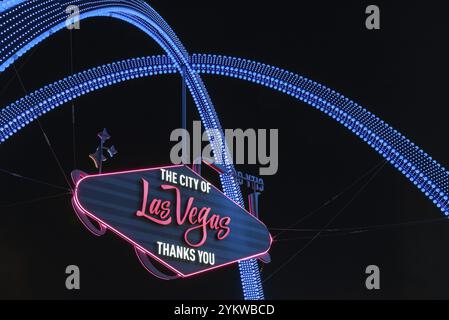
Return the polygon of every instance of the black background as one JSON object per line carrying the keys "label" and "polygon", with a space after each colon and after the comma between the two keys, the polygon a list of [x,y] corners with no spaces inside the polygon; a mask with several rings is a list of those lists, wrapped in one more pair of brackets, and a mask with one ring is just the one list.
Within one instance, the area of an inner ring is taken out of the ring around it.
{"label": "black background", "polygon": [[[375,1],[381,10],[381,30],[371,32],[365,28],[365,11],[368,1],[279,1],[267,3],[230,1],[151,1],[151,5],[165,18],[191,53],[216,53],[249,58],[293,71],[333,88],[375,113],[422,147],[445,167],[449,167],[446,88],[447,52],[447,22],[441,2],[407,1]],[[73,213],[68,196],[20,205],[13,204],[56,194],[62,191],[1,174],[0,271],[0,298],[138,298],[161,299],[238,299],[242,297],[237,265],[189,279],[166,282],[153,278],[141,267],[129,245],[111,234],[98,239],[84,229]],[[265,177],[266,189],[261,198],[261,219],[271,228],[286,227],[327,201],[383,159],[337,123],[310,107],[282,94],[238,80],[203,76],[224,128],[279,128],[279,170],[276,176]],[[449,298],[449,255],[449,225],[442,221],[332,237],[320,237],[264,284],[266,298],[277,299],[335,299]],[[171,130],[180,126],[180,77],[174,75],[131,81],[95,92],[76,100],[76,167],[91,172],[95,171],[87,156],[96,149],[96,133],[107,126],[119,153],[117,157],[104,165],[106,171],[147,167],[169,163],[169,152],[173,144],[169,139]],[[441,218],[442,214],[407,180],[388,163],[335,221],[331,227],[357,227]],[[161,49],[142,32],[127,24],[106,18],[81,21],[81,29],[73,32],[73,64],[75,72],[120,59],[163,53]],[[33,123],[1,146],[0,168],[63,186],[65,182],[37,124]],[[24,85],[29,92],[70,74],[70,32],[62,30],[33,49],[15,63]],[[67,175],[74,168],[70,105],[65,105],[40,118]],[[331,204],[300,224],[297,228],[320,228],[345,206],[370,177],[365,178]],[[262,278],[266,278],[308,242],[307,238],[273,243],[272,263],[263,267]],[[0,105],[5,106],[25,94],[11,66],[0,75]],[[365,267],[370,264],[379,265],[381,272],[381,291],[368,291],[365,287]],[[76,264],[81,268],[81,291],[65,290],[65,266]],[[287,232],[280,237],[290,239],[314,236],[312,232]],[[257,166],[239,166],[241,170],[257,174]],[[199,118],[190,99],[190,120]]]}

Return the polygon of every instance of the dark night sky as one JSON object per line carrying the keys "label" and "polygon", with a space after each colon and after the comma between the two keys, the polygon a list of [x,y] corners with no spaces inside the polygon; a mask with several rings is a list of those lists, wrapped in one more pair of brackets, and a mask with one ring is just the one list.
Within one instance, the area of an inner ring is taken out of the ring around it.
{"label": "dark night sky", "polygon": [[[423,148],[445,167],[449,168],[446,86],[443,70],[447,70],[447,23],[441,1],[431,5],[426,1],[375,1],[381,8],[381,31],[369,31],[364,28],[365,8],[372,1],[277,1],[265,4],[240,1],[166,1],[149,2],[174,29],[190,53],[215,53],[250,58],[298,73],[337,90],[381,117]],[[58,189],[42,186],[1,174],[1,184],[0,263],[0,298],[146,298],[151,299],[242,298],[236,265],[190,279],[165,282],[153,278],[141,267],[129,245],[111,234],[98,239],[84,229],[75,216],[68,195],[40,202],[11,206],[15,203],[60,193]],[[239,80],[203,76],[224,128],[279,128],[279,173],[265,178],[266,190],[261,197],[261,218],[270,228],[286,227],[337,194],[381,160],[379,155],[340,125],[308,106],[284,95]],[[263,285],[266,296],[273,299],[356,298],[382,299],[399,298],[448,298],[449,274],[449,225],[444,221],[349,235],[319,238]],[[105,167],[108,171],[169,164],[170,131],[180,125],[180,78],[171,76],[129,81],[76,99],[76,167],[92,173],[94,169],[86,156],[95,150],[97,132],[104,127],[108,128],[120,154]],[[407,180],[390,165],[386,166],[333,223],[332,227],[357,227],[441,218],[442,214]],[[135,28],[119,21],[101,18],[81,22],[81,29],[73,33],[74,70],[79,71],[120,59],[163,53],[156,43]],[[33,123],[0,147],[0,167],[61,186],[66,183],[37,125]],[[28,93],[70,74],[69,31],[62,30],[15,62]],[[67,175],[74,168],[72,146],[71,108],[66,105],[40,118]],[[368,178],[367,177],[333,203],[300,224],[297,228],[321,228],[349,201]],[[264,266],[262,277],[266,278],[306,243],[306,238],[273,243],[271,264]],[[0,105],[4,106],[25,95],[12,69],[0,74]],[[69,263],[81,267],[81,291],[66,291],[64,269]],[[381,290],[374,292],[365,289],[365,266],[377,264],[381,271]],[[288,232],[282,238],[310,237],[314,233]],[[242,166],[237,168],[257,174],[257,166]],[[190,100],[191,120],[199,118]]]}

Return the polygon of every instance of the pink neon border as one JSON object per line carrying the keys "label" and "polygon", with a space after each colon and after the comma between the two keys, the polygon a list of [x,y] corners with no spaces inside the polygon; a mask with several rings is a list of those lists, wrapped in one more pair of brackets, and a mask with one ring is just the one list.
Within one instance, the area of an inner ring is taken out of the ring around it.
{"label": "pink neon border", "polygon": [[[82,181],[89,178],[99,176],[105,176],[122,174],[140,172],[152,170],[164,169],[181,167],[185,167],[193,173],[204,180],[206,180],[187,166],[183,165],[172,165],[170,166],[164,166],[151,168],[131,170],[108,173],[88,175],[81,178],[76,184],[73,197],[75,206],[82,212],[115,233],[123,239],[147,254],[170,270],[184,278],[190,277],[205,272],[220,268],[240,261],[257,258],[263,256],[270,250],[273,240],[271,235],[269,232],[270,242],[268,249],[264,252],[229,262],[202,270],[187,274],[184,274],[173,267],[154,254],[150,252],[135,242],[119,231],[109,225],[85,209],[80,203],[78,199],[78,187],[81,182]],[[264,223],[249,213],[249,212],[227,196],[210,182],[212,188],[214,188],[245,211],[249,216],[261,223],[266,227]]]}

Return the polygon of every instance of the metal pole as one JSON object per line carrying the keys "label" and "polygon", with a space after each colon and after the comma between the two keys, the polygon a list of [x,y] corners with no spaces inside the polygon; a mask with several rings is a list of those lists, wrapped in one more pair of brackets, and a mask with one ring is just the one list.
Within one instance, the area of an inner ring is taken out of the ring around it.
{"label": "metal pole", "polygon": [[102,172],[103,153],[103,139],[104,138],[100,137],[100,141],[99,156],[99,174],[103,173]]}

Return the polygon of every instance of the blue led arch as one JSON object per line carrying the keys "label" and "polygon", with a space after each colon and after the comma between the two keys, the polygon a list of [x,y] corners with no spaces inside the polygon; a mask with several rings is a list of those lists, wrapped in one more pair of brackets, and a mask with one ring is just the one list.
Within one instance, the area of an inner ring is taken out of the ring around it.
{"label": "blue led arch", "polygon": [[28,0],[4,0],[0,2],[0,13],[1,13],[13,7],[17,6],[21,3],[26,1]]}
{"label": "blue led arch", "polygon": [[[359,105],[338,93],[313,81],[282,69],[245,59],[214,55],[195,54],[189,57],[182,45],[171,30],[159,16],[152,16],[148,22],[147,13],[141,14],[141,10],[149,8],[140,1],[59,1],[65,5],[74,4],[89,4],[82,11],[82,18],[97,16],[109,16],[129,22],[146,32],[166,50],[168,56],[156,56],[126,60],[102,66],[71,76],[40,89],[4,108],[0,114],[0,144],[30,122],[54,108],[91,91],[123,81],[146,76],[179,72],[180,66],[185,65],[188,69],[188,85],[206,128],[221,128],[207,92],[198,74],[213,74],[227,76],[253,82],[287,94],[312,106],[337,121],[369,145],[396,168],[432,201],[444,214],[449,215],[448,184],[449,172],[420,148],[382,120]],[[7,36],[3,28],[7,24],[17,25],[19,22],[13,14],[3,19],[12,10],[0,15],[0,71],[38,42],[64,26],[61,22],[55,21],[53,27],[43,32],[35,30],[17,43]],[[256,260],[239,263],[245,298],[252,299],[263,298]],[[223,188],[232,198],[241,201],[240,191],[234,181],[222,177]],[[28,10],[27,4],[53,3],[58,1],[42,1],[33,0],[16,6]],[[213,146],[218,150],[227,157],[226,146]],[[139,6],[138,14],[133,7],[137,2]],[[15,54],[8,54],[17,50]]]}
{"label": "blue led arch", "polygon": [[[340,123],[369,145],[396,168],[419,189],[444,213],[449,215],[448,186],[448,171],[412,142],[386,123],[365,109],[332,90],[293,73],[271,66],[240,58],[201,54],[193,54],[190,60],[193,70],[201,74],[212,74],[236,78],[256,83],[287,94],[316,108]],[[77,97],[110,85],[137,78],[176,73],[178,69],[168,56],[151,56],[120,61],[94,68],[71,76],[42,88],[11,104],[0,111],[0,142],[4,141],[37,117]]]}
{"label": "blue led arch", "polygon": [[[221,160],[225,169],[230,172],[234,170],[226,144],[219,142],[224,140],[220,123],[209,95],[200,77],[190,66],[188,53],[174,32],[161,16],[143,0],[39,0],[29,0],[24,2],[18,1],[9,3],[0,14],[0,72],[4,70],[12,63],[31,48],[49,36],[65,27],[67,16],[64,9],[70,5],[79,6],[80,20],[96,17],[108,17],[121,20],[133,25],[147,34],[161,46],[179,71],[184,68],[184,77],[188,88],[198,109],[204,127],[218,134],[222,135],[222,139],[215,139],[211,144],[215,156]],[[264,299],[261,280],[256,260],[253,259],[239,262],[243,291],[245,299]],[[244,204],[240,188],[234,176],[224,174],[220,176],[223,192],[236,202],[243,206]],[[5,122],[6,130],[13,133],[17,132],[17,120],[7,121]],[[18,127],[22,126],[27,123],[19,120]],[[50,110],[45,108],[45,112]]]}

